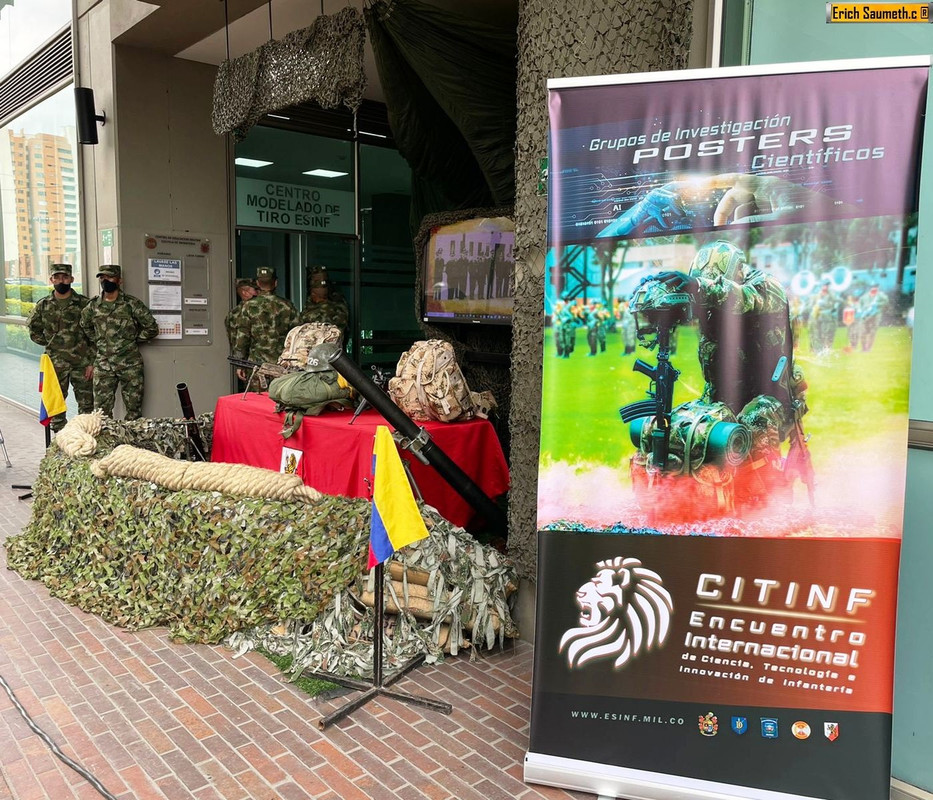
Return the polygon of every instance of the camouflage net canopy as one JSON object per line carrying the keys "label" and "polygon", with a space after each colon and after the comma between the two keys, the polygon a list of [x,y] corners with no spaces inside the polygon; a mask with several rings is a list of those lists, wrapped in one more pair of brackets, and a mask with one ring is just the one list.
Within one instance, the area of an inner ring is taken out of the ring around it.
{"label": "camouflage net canopy", "polygon": [[355,112],[361,104],[365,85],[363,59],[365,32],[362,15],[357,8],[347,7],[336,14],[318,17],[312,25],[290,33],[280,40],[273,40],[238,58],[222,62],[215,78],[212,123],[216,134],[232,133],[237,141],[242,140],[248,132],[265,114],[307,101],[314,101],[324,108],[335,108],[342,104]]}
{"label": "camouflage net canopy", "polygon": [[[214,643],[236,633],[231,643],[241,650],[262,643],[275,652],[286,651],[286,643],[269,641],[273,630],[288,631],[287,646],[294,648],[296,668],[308,665],[360,676],[371,661],[372,611],[354,599],[363,596],[371,504],[364,499],[324,496],[312,502],[290,502],[188,489],[173,491],[147,480],[117,477],[97,478],[91,465],[123,445],[134,445],[178,459],[186,453],[184,425],[173,419],[119,422],[102,417],[93,452],[71,457],[54,440],[43,458],[34,487],[33,517],[22,533],[6,540],[9,566],[26,579],[41,580],[54,596],[127,629],[166,625],[175,640]],[[445,649],[442,633],[456,643],[445,647],[455,653],[468,627],[488,647],[515,634],[506,597],[515,580],[513,569],[494,549],[481,545],[426,506],[421,510],[431,536],[398,556],[406,563],[429,574],[435,596],[429,620],[400,613],[386,651],[389,660],[423,652],[433,659],[441,658]],[[199,416],[201,438],[210,446],[212,415]]]}

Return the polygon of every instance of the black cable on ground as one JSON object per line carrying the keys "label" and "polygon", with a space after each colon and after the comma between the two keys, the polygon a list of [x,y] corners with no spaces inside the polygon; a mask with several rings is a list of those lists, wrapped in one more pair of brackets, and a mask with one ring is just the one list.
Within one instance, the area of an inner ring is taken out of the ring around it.
{"label": "black cable on ground", "polygon": [[33,720],[17,698],[8,684],[0,674],[0,684],[31,730],[43,740],[52,751],[56,757],[83,777],[107,800],[116,800],[115,796],[108,791],[97,778],[62,752],[58,746]]}

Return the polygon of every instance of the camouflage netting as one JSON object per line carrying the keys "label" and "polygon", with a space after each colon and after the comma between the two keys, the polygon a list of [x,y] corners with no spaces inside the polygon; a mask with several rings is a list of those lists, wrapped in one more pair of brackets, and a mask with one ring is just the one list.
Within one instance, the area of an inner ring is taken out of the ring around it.
{"label": "camouflage netting", "polygon": [[[398,552],[386,570],[384,585],[386,610],[402,609],[396,617],[388,615],[384,645],[384,664],[388,671],[401,666],[415,655],[424,654],[428,664],[442,659],[445,651],[457,655],[458,649],[472,646],[471,659],[479,648],[491,649],[520,634],[513,624],[507,598],[515,588],[516,575],[509,561],[494,549],[477,543],[470,534],[448,523],[432,507],[422,505],[422,514],[431,536]],[[260,646],[275,654],[292,656],[291,674],[295,678],[305,671],[372,677],[372,640],[375,620],[372,605],[373,577],[371,573],[338,592],[323,613],[309,626],[296,621],[286,625],[266,625],[233,634],[224,643],[241,653]],[[412,577],[416,571],[426,578],[426,587],[420,587]],[[418,600],[427,594],[428,602]]]}
{"label": "camouflage netting", "polygon": [[547,198],[536,194],[539,160],[547,156],[548,107],[546,83],[548,78],[681,69],[687,67],[692,23],[693,0],[661,0],[653,4],[629,3],[606,4],[603,0],[581,0],[575,4],[559,0],[519,0],[518,129],[516,148],[516,224],[515,309],[513,327],[511,405],[509,423],[511,437],[510,550],[523,577],[535,575],[536,543],[536,499],[541,399],[546,208]]}
{"label": "camouflage netting", "polygon": [[[237,647],[265,638],[273,624],[297,633],[290,640],[301,647],[299,664],[325,664],[333,672],[345,666],[353,675],[373,625],[352,628],[368,615],[351,601],[363,591],[361,574],[367,559],[370,507],[368,500],[326,496],[312,502],[286,502],[187,489],[171,491],[148,480],[95,476],[91,466],[121,445],[133,444],[175,458],[186,451],[184,428],[174,419],[121,422],[84,414],[99,426],[92,451],[72,458],[54,441],[45,453],[34,488],[33,518],[22,534],[6,539],[9,566],[28,579],[42,580],[53,595],[129,630],[164,625],[177,640],[214,643],[240,631]],[[461,642],[465,625],[474,628],[489,646],[514,632],[505,597],[515,575],[503,558],[442,518],[427,506],[422,511],[432,536],[400,555],[405,562],[431,573],[439,599],[431,621],[399,616],[389,654],[426,652],[436,658],[444,651],[437,638],[444,624]],[[211,415],[201,416],[200,433],[206,444],[211,443]],[[321,616],[323,627],[309,624]]]}
{"label": "camouflage netting", "polygon": [[265,114],[307,101],[314,101],[324,108],[335,108],[341,104],[354,111],[360,107],[365,87],[363,60],[365,32],[361,11],[347,6],[336,14],[318,17],[312,25],[290,33],[280,40],[273,40],[238,58],[220,63],[215,82],[212,120],[214,132],[218,134],[233,133],[235,140],[242,140],[248,132]]}

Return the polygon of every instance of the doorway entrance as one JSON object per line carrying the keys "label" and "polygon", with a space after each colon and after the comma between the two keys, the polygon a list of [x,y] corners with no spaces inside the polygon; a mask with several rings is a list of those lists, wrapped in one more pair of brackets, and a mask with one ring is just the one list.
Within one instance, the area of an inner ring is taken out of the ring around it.
{"label": "doorway entrance", "polygon": [[292,301],[300,311],[307,305],[309,268],[322,264],[347,301],[350,313],[346,350],[361,367],[395,365],[400,355],[423,335],[415,315],[416,274],[409,221],[411,171],[383,134],[368,134],[361,129],[356,139],[347,140],[262,125],[254,127],[235,150],[236,200],[235,277],[254,277],[259,266],[270,266],[278,270],[278,294]]}

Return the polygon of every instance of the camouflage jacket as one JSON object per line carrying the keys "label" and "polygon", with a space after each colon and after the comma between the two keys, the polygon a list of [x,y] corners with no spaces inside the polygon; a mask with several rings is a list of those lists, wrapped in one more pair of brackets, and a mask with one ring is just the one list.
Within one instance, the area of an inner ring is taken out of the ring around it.
{"label": "camouflage jacket", "polygon": [[[706,385],[703,398],[707,402],[725,402],[736,415],[751,400],[759,395],[771,395],[788,409],[792,401],[788,387],[793,368],[791,331],[787,297],[781,284],[772,276],[750,267],[745,267],[740,284],[723,277],[714,280],[700,277],[698,295],[699,357]],[[786,358],[786,380],[781,384],[771,380],[782,356]]]}
{"label": "camouflage jacket", "polygon": [[248,301],[243,301],[230,310],[226,316],[224,322],[226,332],[232,352],[235,344],[240,315]]}
{"label": "camouflage jacket", "polygon": [[299,324],[298,312],[290,301],[274,294],[262,293],[246,303],[238,315],[233,350],[234,355],[258,363],[276,363],[282,351],[285,339],[290,329]]}
{"label": "camouflage jacket", "polygon": [[885,310],[889,303],[888,296],[879,290],[873,297],[868,291],[860,297],[858,302],[857,315],[858,319],[869,319],[881,316]]}
{"label": "camouflage jacket", "polygon": [[339,296],[320,302],[314,302],[309,299],[308,303],[301,313],[300,318],[300,323],[310,323],[315,322],[332,324],[339,328],[345,336],[349,318],[349,309],[346,301],[343,297]]}
{"label": "camouflage jacket", "polygon": [[839,311],[839,303],[836,297],[831,293],[825,295],[818,293],[812,300],[809,319],[810,323],[822,322],[824,324],[830,324],[835,322]]}
{"label": "camouflage jacket", "polygon": [[32,341],[45,347],[54,364],[64,364],[74,367],[85,367],[93,364],[95,355],[95,346],[85,334],[80,324],[82,311],[91,301],[85,296],[73,291],[70,297],[60,300],[54,291],[38,301],[28,321],[29,334]]}
{"label": "camouflage jacket", "polygon": [[95,366],[105,369],[114,369],[142,363],[138,345],[154,338],[159,334],[157,324],[146,305],[139,299],[121,291],[114,302],[108,302],[101,296],[92,299],[83,310],[81,317],[81,326],[85,334],[97,347]]}

